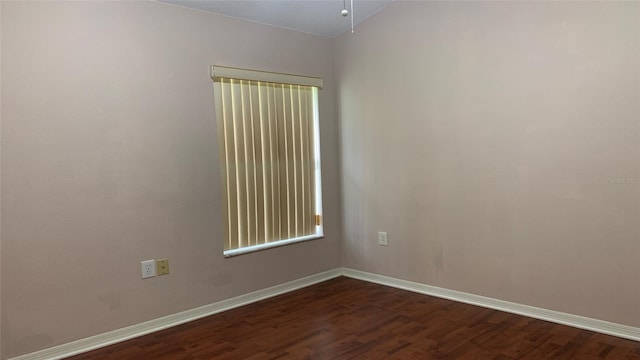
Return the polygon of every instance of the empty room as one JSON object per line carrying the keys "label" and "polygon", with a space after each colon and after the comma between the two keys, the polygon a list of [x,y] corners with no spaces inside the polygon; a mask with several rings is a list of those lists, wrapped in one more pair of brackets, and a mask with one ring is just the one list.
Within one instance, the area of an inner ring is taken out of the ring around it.
{"label": "empty room", "polygon": [[0,1],[0,116],[0,360],[101,359],[640,359],[640,1],[619,1],[191,0],[90,1]]}

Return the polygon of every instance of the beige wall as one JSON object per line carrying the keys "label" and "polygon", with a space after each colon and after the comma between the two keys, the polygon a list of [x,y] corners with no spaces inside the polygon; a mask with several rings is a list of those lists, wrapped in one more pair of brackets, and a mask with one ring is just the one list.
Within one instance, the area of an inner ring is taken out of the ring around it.
{"label": "beige wall", "polygon": [[[640,4],[636,2],[572,2],[568,3],[500,2],[402,2],[395,2],[356,28],[356,35],[344,34],[337,39],[335,47],[341,126],[344,232],[343,266],[457,290],[640,327],[640,107]],[[376,232],[388,231],[389,247],[377,246]]]}
{"label": "beige wall", "polygon": [[[152,2],[2,2],[2,281],[2,350],[4,358],[23,354],[152,319],[339,267],[340,209],[338,183],[338,126],[335,115],[332,40]],[[207,67],[216,64],[319,76],[326,80],[320,103],[326,238],[228,259],[222,258],[223,234],[213,94]],[[169,257],[172,273],[167,277],[140,280],[140,260]]]}

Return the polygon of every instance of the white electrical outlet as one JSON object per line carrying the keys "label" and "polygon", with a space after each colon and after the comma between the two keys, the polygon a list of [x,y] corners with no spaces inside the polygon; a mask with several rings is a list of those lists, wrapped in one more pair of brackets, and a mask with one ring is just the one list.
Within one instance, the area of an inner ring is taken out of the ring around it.
{"label": "white electrical outlet", "polygon": [[153,277],[157,276],[156,275],[156,264],[155,260],[147,260],[141,262],[141,266],[142,276],[143,279]]}
{"label": "white electrical outlet", "polygon": [[388,241],[387,232],[378,232],[378,244],[384,246],[388,246]]}

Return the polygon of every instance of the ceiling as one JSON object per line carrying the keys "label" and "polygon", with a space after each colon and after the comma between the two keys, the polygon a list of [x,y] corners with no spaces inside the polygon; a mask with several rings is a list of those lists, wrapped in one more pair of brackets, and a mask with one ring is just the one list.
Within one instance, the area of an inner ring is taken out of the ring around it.
{"label": "ceiling", "polygon": [[[351,21],[350,16],[344,17],[340,15],[343,8],[343,0],[157,0],[161,2],[210,12],[231,17],[327,37],[334,37],[351,30]],[[354,0],[354,23],[357,24],[375,13],[394,0]],[[350,0],[345,0],[346,6],[350,11]]]}

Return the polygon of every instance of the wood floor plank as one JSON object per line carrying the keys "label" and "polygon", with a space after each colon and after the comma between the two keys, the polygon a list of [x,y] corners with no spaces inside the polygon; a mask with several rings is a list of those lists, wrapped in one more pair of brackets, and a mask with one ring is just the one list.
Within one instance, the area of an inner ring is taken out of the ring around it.
{"label": "wood floor plank", "polygon": [[640,360],[640,343],[548,322],[433,297],[343,277],[341,277],[286,294],[107,347],[69,358],[69,360],[104,359],[132,360],[159,359],[175,360],[298,359],[485,359],[508,360],[521,359]]}

